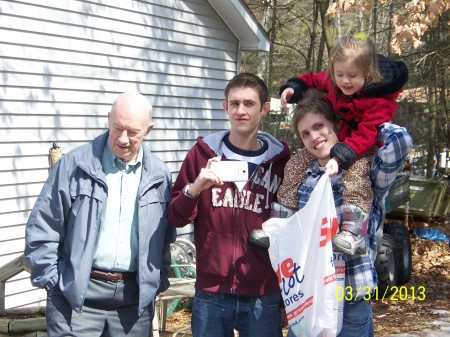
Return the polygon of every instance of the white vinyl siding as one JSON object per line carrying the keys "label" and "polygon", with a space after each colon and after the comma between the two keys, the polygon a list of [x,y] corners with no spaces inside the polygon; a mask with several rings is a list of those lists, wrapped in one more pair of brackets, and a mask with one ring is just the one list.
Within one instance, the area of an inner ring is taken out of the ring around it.
{"label": "white vinyl siding", "polygon": [[[145,142],[154,153],[167,163],[175,178],[185,154],[194,143],[196,137],[230,127],[222,108],[223,90],[228,80],[239,71],[239,41],[207,0],[113,0],[109,1],[67,0],[38,0],[10,1],[0,0],[0,267],[23,253],[25,222],[48,174],[48,151],[54,142],[66,153],[75,147],[86,143],[107,129],[107,112],[118,93],[126,91],[138,91],[147,96],[154,106],[153,116],[155,127]],[[35,305],[46,296],[30,286],[28,273],[23,272],[6,283],[6,308]]]}

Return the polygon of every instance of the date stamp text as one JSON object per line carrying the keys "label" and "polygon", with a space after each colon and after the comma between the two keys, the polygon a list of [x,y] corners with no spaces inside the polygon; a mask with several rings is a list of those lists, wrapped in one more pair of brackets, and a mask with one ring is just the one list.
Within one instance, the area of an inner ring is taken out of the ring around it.
{"label": "date stamp text", "polygon": [[370,286],[361,286],[357,288],[350,286],[338,286],[336,289],[336,299],[339,301],[343,300],[350,301],[355,301],[359,298],[365,300],[378,300],[405,301],[408,299],[422,301],[426,299],[426,286],[388,286],[383,290],[376,287],[372,289]]}

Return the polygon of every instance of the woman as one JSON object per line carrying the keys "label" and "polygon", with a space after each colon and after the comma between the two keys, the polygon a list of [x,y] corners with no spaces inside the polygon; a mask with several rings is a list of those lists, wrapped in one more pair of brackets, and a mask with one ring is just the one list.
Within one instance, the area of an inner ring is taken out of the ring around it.
{"label": "woman", "polygon": [[[308,168],[306,177],[298,188],[299,209],[303,208],[309,199],[311,193],[325,170],[325,166],[331,158],[330,150],[338,141],[337,133],[339,129],[339,122],[330,105],[325,102],[323,94],[313,89],[307,91],[304,98],[297,105],[294,111],[293,122],[297,136],[303,143],[308,152],[316,158]],[[344,305],[344,320],[340,336],[373,336],[374,332],[371,302],[360,296],[356,301],[347,301]],[[353,290],[353,285],[366,289],[372,289],[377,285],[375,269],[366,248],[363,255],[346,255],[346,286]],[[342,180],[342,169],[337,174],[331,177],[332,190],[338,217],[342,214],[344,184]],[[370,166],[373,152],[364,156],[354,164],[362,174],[370,176]],[[357,265],[363,268],[361,275],[348,265]],[[363,283],[356,285],[356,280],[360,279],[360,275]],[[289,331],[288,337],[294,336],[293,331]],[[354,288],[355,292],[359,288]]]}
{"label": "woman", "polygon": [[[404,128],[388,123],[380,125],[379,135],[384,144],[373,157],[369,172],[363,174],[370,174],[374,196],[367,229],[367,244],[363,253],[355,255],[346,255],[345,285],[347,290],[344,308],[343,326],[339,336],[344,337],[374,336],[373,317],[370,299],[378,280],[374,263],[376,258],[377,244],[375,233],[384,220],[384,199],[405,158],[412,148],[412,139]],[[295,155],[286,163],[285,172],[292,174],[301,174],[305,177],[297,187],[298,201],[298,209],[304,207],[308,200],[312,191],[325,170],[325,166],[331,158],[330,149],[338,142],[337,133],[339,129],[339,122],[332,109],[325,101],[323,94],[314,89],[310,89],[305,94],[304,98],[297,103],[292,120],[294,129],[299,139],[303,142],[308,153],[315,158],[305,173],[300,171]],[[336,209],[338,216],[342,214],[342,195],[344,188],[341,169],[331,180]],[[264,242],[261,232],[251,234],[250,241],[254,243]],[[286,207],[276,203],[271,209],[281,210],[278,214],[288,214]],[[293,332],[289,331],[288,337],[294,336]],[[279,199],[282,192],[281,186],[278,195]],[[370,161],[370,155],[363,159]],[[259,239],[254,241],[252,236]]]}

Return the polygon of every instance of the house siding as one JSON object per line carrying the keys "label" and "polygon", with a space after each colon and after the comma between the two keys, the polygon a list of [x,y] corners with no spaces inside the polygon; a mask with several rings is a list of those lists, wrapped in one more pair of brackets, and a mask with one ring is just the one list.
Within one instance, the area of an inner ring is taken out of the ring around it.
{"label": "house siding", "polygon": [[[228,80],[238,72],[239,60],[239,41],[206,0],[102,1],[52,0],[8,1],[0,0],[0,252],[0,267],[23,253],[25,222],[48,174],[50,148],[54,142],[66,153],[75,147],[90,141],[107,128],[107,114],[113,101],[118,94],[125,91],[138,91],[147,96],[154,106],[153,115],[155,127],[145,142],[154,153],[167,163],[175,178],[185,154],[194,143],[197,136],[228,128],[228,122],[222,108],[223,90]],[[45,293],[31,287],[28,273],[22,272],[6,283],[6,309],[34,305],[44,305]]]}

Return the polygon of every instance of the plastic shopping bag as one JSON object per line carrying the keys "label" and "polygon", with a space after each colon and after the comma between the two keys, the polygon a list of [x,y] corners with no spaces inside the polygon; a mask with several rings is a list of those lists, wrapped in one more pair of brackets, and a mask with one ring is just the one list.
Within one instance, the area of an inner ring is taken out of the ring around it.
{"label": "plastic shopping bag", "polygon": [[325,173],[314,189],[307,204],[303,208],[287,219],[273,218],[268,220],[263,224],[263,228],[270,238],[270,246],[269,251],[272,267],[276,272],[286,311],[289,326],[296,336],[307,337],[330,337],[335,336],[340,332],[342,325],[343,303],[337,299],[336,290],[338,286],[344,287],[345,262],[342,253],[333,253],[331,239],[338,229],[338,224],[329,175]]}

